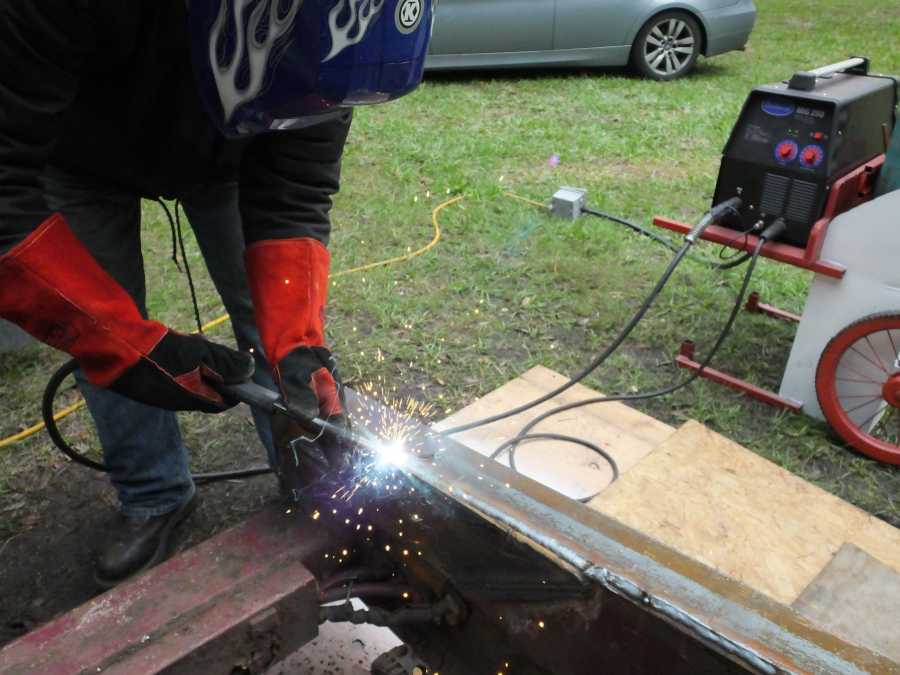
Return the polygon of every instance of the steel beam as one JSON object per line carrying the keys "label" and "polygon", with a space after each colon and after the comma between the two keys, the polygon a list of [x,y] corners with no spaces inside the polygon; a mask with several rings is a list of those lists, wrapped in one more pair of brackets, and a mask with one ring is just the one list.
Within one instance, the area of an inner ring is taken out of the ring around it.
{"label": "steel beam", "polygon": [[[896,672],[897,664],[809,625],[799,614],[597,512],[450,441],[433,459],[411,459],[389,489],[378,496],[360,491],[351,501],[314,499],[307,507],[335,532],[361,532],[347,551],[357,564],[388,556],[411,585],[429,589],[435,597],[455,592],[468,606],[468,620],[460,626],[404,627],[395,631],[443,675],[466,675],[483,672],[583,675],[598,673],[831,673],[840,674]],[[379,411],[367,402],[367,414],[377,416]],[[371,534],[365,534],[367,521],[375,525]]]}
{"label": "steel beam", "polygon": [[317,555],[327,544],[322,529],[272,506],[241,524],[164,563],[131,582],[125,583],[0,649],[0,671],[5,675],[40,673],[44,675],[73,675],[77,673],[110,673],[134,675],[177,673],[229,674],[235,670],[256,674],[317,636],[319,604],[317,583],[302,561],[305,556]]}

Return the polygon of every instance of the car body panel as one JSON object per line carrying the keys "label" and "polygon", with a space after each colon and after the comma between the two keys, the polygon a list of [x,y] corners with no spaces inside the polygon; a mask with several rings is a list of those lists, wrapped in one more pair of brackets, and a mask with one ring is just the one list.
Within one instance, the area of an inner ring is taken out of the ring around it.
{"label": "car body panel", "polygon": [[710,56],[744,48],[754,27],[757,9],[753,0],[634,0],[628,3],[617,0],[441,0],[438,6],[433,41],[425,68],[436,70],[538,66],[623,66],[629,63],[632,44],[645,23],[661,12],[675,10],[688,12],[696,18],[704,33],[703,55]]}
{"label": "car body panel", "polygon": [[555,0],[444,0],[439,3],[431,45],[431,52],[435,54],[461,54],[545,51],[552,50]]}
{"label": "car body panel", "polygon": [[599,48],[630,45],[635,17],[636,5],[653,4],[642,0],[633,3],[617,0],[557,0],[557,7],[553,49],[570,49]]}

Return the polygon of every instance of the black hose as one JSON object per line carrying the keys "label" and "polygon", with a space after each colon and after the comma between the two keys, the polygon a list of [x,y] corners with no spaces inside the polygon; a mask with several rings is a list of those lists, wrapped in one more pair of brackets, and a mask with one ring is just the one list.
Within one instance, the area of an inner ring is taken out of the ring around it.
{"label": "black hose", "polygon": [[[583,207],[581,212],[622,225],[647,238],[660,244],[672,252],[676,252],[680,249],[669,240],[633,221],[587,207]],[[752,253],[746,252],[737,258],[722,263],[716,262],[700,257],[689,258],[695,262],[700,262],[712,269],[723,270],[729,270],[740,266],[749,261]],[[735,242],[741,235],[746,239],[748,232],[739,232],[735,238]]]}
{"label": "black hose", "polygon": [[446,436],[460,433],[520,414],[556,397],[582,381],[592,373],[612,355],[630,335],[633,330],[646,314],[690,249],[694,242],[686,241],[676,255],[670,262],[666,270],[642,305],[610,345],[583,369],[566,383],[530,402],[516,407],[508,411],[441,431],[441,435]]}
{"label": "black hose", "polygon": [[677,253],[679,248],[669,240],[645,228],[639,224],[624,218],[586,207],[582,207],[582,212],[623,225],[644,236],[662,245],[671,251]]}
{"label": "black hose", "polygon": [[[73,448],[63,437],[54,418],[53,406],[60,387],[65,378],[74,373],[80,367],[74,359],[67,362],[52,375],[48,382],[43,395],[42,404],[42,416],[49,436],[56,447],[73,461],[78,464],[97,471],[106,472],[110,471],[109,467],[86,457]],[[273,473],[273,468],[260,466],[236,470],[193,474],[194,483],[200,485],[229,480],[243,479]]]}
{"label": "black hose", "polygon": [[621,345],[627,339],[649,310],[697,239],[708,226],[724,217],[732,209],[740,205],[740,198],[733,198],[712,208],[685,238],[684,242],[645,301],[610,345],[583,369],[564,384],[532,401],[507,411],[448,429],[442,431],[441,436],[449,436],[493,423],[520,414],[556,397],[582,381],[600,367]]}
{"label": "black hose", "polygon": [[[580,445],[587,448],[602,457],[611,468],[613,476],[610,484],[618,479],[620,474],[618,464],[610,454],[597,445],[585,439],[554,433],[540,433],[536,434],[520,435],[502,444],[490,455],[490,459],[496,460],[504,451],[508,451],[511,470],[518,471],[515,461],[515,455],[519,445],[523,442],[534,440],[553,440]],[[583,503],[588,503],[600,494],[603,490],[577,500]]]}
{"label": "black hose", "polygon": [[517,436],[505,442],[501,448],[513,448],[519,443],[532,437],[531,431],[542,422],[553,416],[578,408],[599,403],[614,402],[634,402],[669,395],[686,387],[699,378],[710,364],[731,332],[742,307],[752,277],[763,247],[767,241],[778,237],[785,227],[784,220],[778,219],[763,232],[750,258],[750,263],[729,317],[712,348],[697,370],[684,380],[668,387],[653,391],[628,395],[598,397],[559,406],[536,417],[523,427]]}
{"label": "black hose", "polygon": [[54,415],[53,406],[55,398],[61,385],[65,378],[74,373],[79,367],[77,361],[72,359],[59,368],[51,377],[46,385],[42,400],[42,414],[46,429],[52,441],[57,448],[76,463],[100,472],[109,472],[109,468],[103,464],[92,460],[79,453],[66,442],[59,431]]}

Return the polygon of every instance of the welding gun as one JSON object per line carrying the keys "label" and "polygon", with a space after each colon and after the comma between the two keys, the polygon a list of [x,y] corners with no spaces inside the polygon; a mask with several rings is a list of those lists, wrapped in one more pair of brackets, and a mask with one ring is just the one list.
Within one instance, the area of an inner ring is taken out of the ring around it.
{"label": "welding gun", "polygon": [[285,402],[278,393],[253,382],[246,382],[241,384],[231,385],[221,385],[218,390],[225,396],[246,404],[252,408],[272,415],[276,414],[283,415],[299,423],[302,427],[315,436],[325,433],[330,433],[347,443],[362,446],[371,451],[378,451],[379,447],[376,440],[370,439],[354,433],[343,427],[338,426],[318,416],[310,416],[306,414]]}

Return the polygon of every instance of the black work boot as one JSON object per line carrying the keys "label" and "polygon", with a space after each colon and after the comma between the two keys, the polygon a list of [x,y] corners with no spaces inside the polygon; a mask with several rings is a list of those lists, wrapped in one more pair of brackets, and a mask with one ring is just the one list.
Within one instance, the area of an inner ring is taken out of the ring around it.
{"label": "black work boot", "polygon": [[195,510],[198,499],[196,493],[190,500],[174,511],[159,516],[141,517],[130,517],[120,513],[102,534],[103,540],[96,552],[95,561],[95,581],[103,588],[110,588],[138,573],[157,565],[171,554],[174,529]]}

